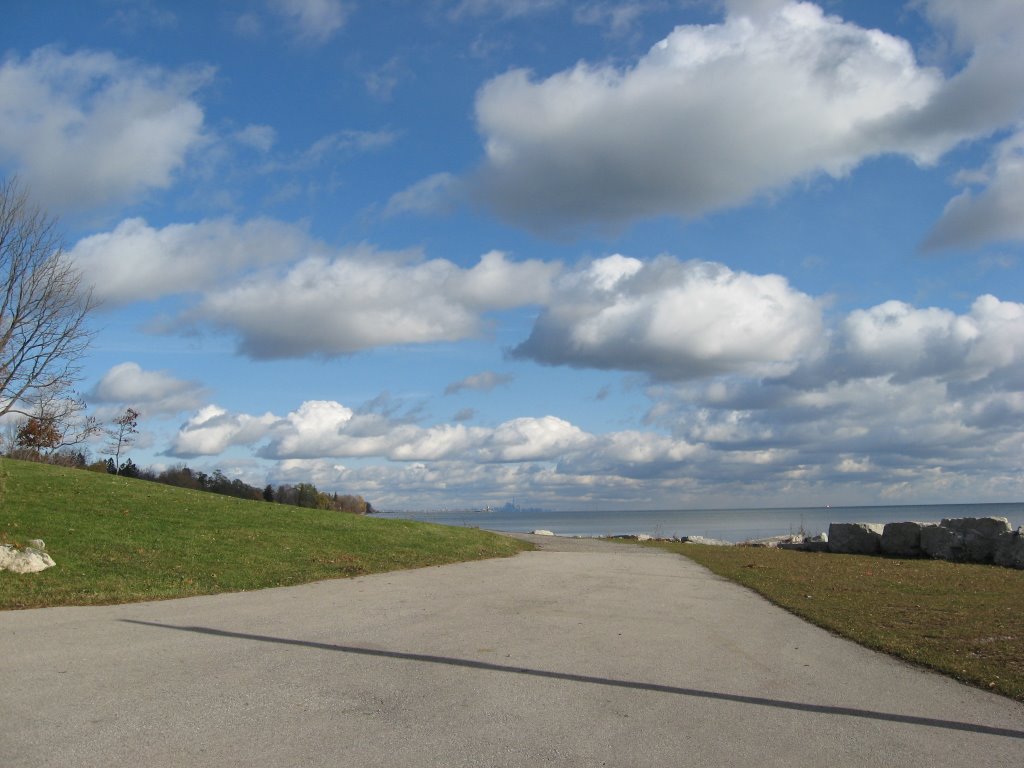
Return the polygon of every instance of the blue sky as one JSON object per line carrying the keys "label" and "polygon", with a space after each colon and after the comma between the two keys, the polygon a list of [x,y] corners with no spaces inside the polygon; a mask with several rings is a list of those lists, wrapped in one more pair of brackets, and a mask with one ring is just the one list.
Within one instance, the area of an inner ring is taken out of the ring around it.
{"label": "blue sky", "polygon": [[416,509],[520,502],[534,507],[607,509],[1013,501],[1024,496],[1024,21],[1020,0],[958,0],[785,2],[781,0],[424,0],[246,0],[207,2],[12,0],[0,35],[0,173],[14,175],[61,221],[69,253],[103,302],[80,390],[101,420],[135,406],[142,414],[136,464],[218,469],[254,484],[313,481],[322,489],[362,494],[379,507]]}

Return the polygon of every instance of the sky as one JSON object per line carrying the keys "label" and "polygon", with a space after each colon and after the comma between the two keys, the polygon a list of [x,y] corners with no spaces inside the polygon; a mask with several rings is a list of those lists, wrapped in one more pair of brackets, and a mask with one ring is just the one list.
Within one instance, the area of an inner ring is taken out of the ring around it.
{"label": "sky", "polygon": [[1024,498],[1024,6],[1019,0],[585,0],[174,0],[6,0],[0,36],[0,175],[17,178],[60,223],[67,252],[101,303],[79,390],[101,421],[137,408],[141,433],[128,455],[140,466],[216,469],[255,485],[313,482],[322,490],[361,494],[381,509],[471,508],[507,502],[556,509],[636,509],[1018,501]]}

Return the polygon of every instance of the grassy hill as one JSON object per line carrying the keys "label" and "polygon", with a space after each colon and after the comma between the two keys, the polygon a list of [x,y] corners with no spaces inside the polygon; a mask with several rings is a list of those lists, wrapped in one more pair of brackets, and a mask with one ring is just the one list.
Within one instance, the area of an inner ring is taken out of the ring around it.
{"label": "grassy hill", "polygon": [[42,538],[58,566],[38,574],[20,575],[0,571],[0,609],[117,603],[255,589],[515,554],[530,545],[475,529],[447,527],[407,521],[379,519],[244,500],[97,473],[0,458],[0,542],[22,546],[30,539]]}

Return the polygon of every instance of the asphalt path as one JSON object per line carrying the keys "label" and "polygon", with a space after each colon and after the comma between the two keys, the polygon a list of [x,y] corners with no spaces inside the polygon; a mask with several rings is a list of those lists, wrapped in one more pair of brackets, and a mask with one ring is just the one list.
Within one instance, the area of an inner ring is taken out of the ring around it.
{"label": "asphalt path", "polygon": [[635,546],[537,537],[543,549],[514,557],[253,592],[109,607],[59,608],[0,613],[0,763],[8,768],[54,766],[262,766],[717,766],[1014,766],[1024,765],[1024,706],[869,651],[819,630],[679,556]]}

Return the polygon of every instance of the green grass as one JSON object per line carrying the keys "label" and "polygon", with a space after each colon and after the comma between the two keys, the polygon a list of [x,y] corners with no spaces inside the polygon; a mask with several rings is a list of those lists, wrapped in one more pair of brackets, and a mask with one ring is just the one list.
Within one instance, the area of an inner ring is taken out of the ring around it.
{"label": "green grass", "polygon": [[1024,702],[1024,613],[1021,602],[1024,591],[1024,572],[993,566],[949,562],[801,552],[749,547],[722,547],[656,542],[656,546],[684,554],[717,574],[752,589],[800,617],[861,644],[953,676],[963,681]]}
{"label": "green grass", "polygon": [[37,574],[21,575],[0,571],[0,609],[121,603],[255,589],[509,555],[531,547],[525,543],[478,530],[383,519],[242,500],[92,472],[0,459],[0,542],[23,546],[31,539],[42,538],[58,566]]}

